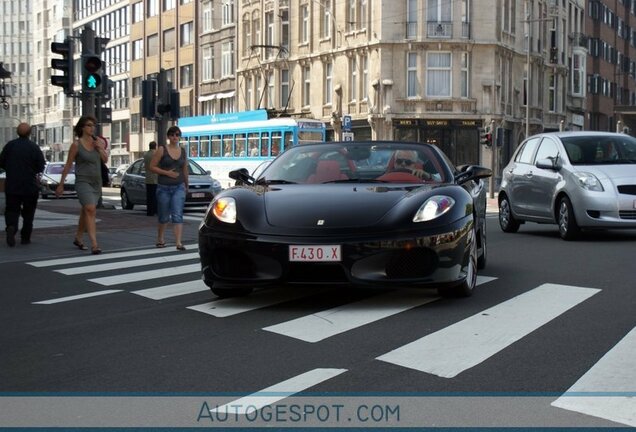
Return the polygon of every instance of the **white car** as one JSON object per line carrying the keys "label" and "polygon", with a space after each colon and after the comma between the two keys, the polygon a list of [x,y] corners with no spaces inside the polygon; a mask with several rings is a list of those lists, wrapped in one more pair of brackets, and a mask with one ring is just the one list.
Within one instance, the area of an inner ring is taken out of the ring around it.
{"label": "white car", "polygon": [[121,187],[121,184],[123,176],[129,166],[129,164],[122,164],[117,167],[117,168],[114,174],[112,175],[111,180],[111,187]]}
{"label": "white car", "polygon": [[[50,196],[55,196],[56,189],[61,179],[61,175],[65,164],[64,162],[51,162],[47,163],[40,179],[40,189],[42,198],[47,198]],[[75,166],[74,163],[65,180],[63,196],[76,196],[75,183]]]}

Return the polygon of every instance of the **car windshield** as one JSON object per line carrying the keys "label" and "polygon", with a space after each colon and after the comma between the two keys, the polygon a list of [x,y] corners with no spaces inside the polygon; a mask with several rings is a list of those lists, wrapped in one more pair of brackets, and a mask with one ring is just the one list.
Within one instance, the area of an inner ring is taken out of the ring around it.
{"label": "car windshield", "polygon": [[200,166],[193,161],[189,159],[189,175],[207,175],[207,172]]}
{"label": "car windshield", "polygon": [[[62,174],[64,168],[64,164],[48,164],[45,170],[46,174],[53,174],[55,175]],[[75,170],[75,166],[74,163],[71,167],[70,174],[74,174]]]}
{"label": "car windshield", "polygon": [[394,142],[368,141],[370,142],[348,142],[299,145],[288,149],[275,159],[257,176],[258,184],[285,183],[351,183],[355,182],[374,183],[442,183],[452,181],[452,168],[444,157],[432,145]]}
{"label": "car windshield", "polygon": [[594,135],[563,137],[561,139],[567,152],[568,158],[572,165],[599,165],[622,164],[636,164],[636,139],[627,135],[614,134],[610,135]]}

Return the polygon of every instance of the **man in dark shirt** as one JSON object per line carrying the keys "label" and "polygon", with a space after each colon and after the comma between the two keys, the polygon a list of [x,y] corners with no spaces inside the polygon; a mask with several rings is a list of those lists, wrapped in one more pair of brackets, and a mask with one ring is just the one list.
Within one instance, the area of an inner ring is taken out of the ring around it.
{"label": "man in dark shirt", "polygon": [[6,198],[5,220],[6,224],[6,243],[11,247],[15,246],[15,235],[18,230],[20,213],[22,215],[23,221],[21,232],[21,244],[30,244],[34,218],[39,192],[38,175],[44,171],[45,161],[41,149],[29,138],[31,131],[31,126],[26,123],[20,123],[17,127],[18,138],[8,142],[0,154],[0,167],[6,170],[5,194]]}

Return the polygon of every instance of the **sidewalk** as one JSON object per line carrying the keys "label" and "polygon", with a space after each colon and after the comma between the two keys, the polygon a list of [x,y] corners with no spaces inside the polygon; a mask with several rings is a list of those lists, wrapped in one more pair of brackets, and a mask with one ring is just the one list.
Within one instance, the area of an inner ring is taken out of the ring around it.
{"label": "sidewalk", "polygon": [[[40,201],[36,213],[31,245],[20,245],[19,232],[16,236],[16,247],[11,248],[6,245],[4,231],[0,239],[0,263],[68,256],[79,256],[90,254],[90,250],[82,251],[72,244],[75,235],[80,208],[77,200],[61,199],[62,200]],[[99,208],[97,212],[97,238],[101,249],[106,253],[125,249],[154,247],[156,240],[157,218],[145,216],[145,211],[127,211]],[[190,244],[197,242],[198,221],[185,219],[183,231],[183,243]],[[169,248],[174,246],[174,236],[169,225],[165,237]],[[88,236],[84,234],[84,243],[90,247]],[[197,216],[203,216],[200,212]]]}

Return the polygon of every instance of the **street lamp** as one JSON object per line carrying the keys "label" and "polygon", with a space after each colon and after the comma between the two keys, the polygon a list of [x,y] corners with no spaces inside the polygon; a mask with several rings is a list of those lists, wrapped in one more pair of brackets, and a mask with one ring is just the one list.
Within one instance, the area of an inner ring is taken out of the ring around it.
{"label": "street lamp", "polygon": [[6,89],[5,80],[11,79],[11,72],[7,71],[3,66],[1,61],[0,64],[0,103],[5,110],[9,110],[9,102],[6,100],[11,97],[6,93]]}

